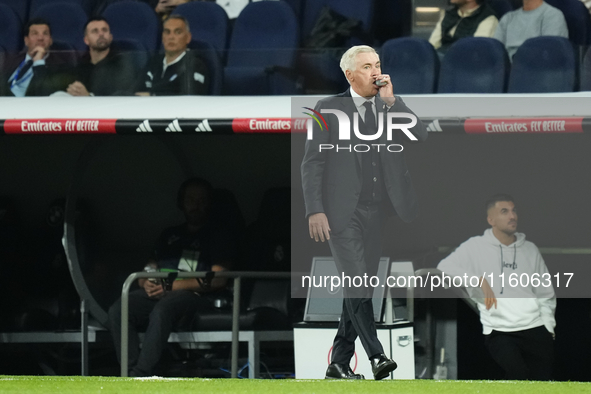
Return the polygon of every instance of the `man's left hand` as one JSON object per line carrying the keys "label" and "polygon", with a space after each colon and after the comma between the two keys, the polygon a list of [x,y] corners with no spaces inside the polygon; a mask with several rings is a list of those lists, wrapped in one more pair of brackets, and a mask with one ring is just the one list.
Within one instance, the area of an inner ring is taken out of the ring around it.
{"label": "man's left hand", "polygon": [[383,86],[379,86],[379,91],[380,97],[388,106],[392,106],[394,104],[395,100],[392,83],[389,74],[382,74],[376,77],[376,81],[381,81],[387,83]]}
{"label": "man's left hand", "polygon": [[75,82],[69,85],[67,89],[67,93],[71,94],[73,96],[89,96],[90,94],[85,86],[81,82],[77,81],[75,81]]}

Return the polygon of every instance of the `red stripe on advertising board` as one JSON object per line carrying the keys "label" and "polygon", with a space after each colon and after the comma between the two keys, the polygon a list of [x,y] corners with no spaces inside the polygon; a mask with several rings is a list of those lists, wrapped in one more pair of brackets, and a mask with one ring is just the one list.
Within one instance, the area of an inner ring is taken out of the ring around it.
{"label": "red stripe on advertising board", "polygon": [[[297,132],[301,132],[305,131],[306,127],[305,119],[277,118],[235,118],[232,123],[232,128],[235,133],[289,133],[293,131]],[[295,130],[292,130],[292,119],[294,124],[293,125]]]}
{"label": "red stripe on advertising board", "polygon": [[10,119],[4,121],[4,132],[7,134],[116,134],[115,128],[116,119]]}
{"label": "red stripe on advertising board", "polygon": [[466,119],[464,123],[464,129],[467,134],[493,134],[516,133],[583,133],[582,123],[583,117],[571,117],[555,118],[514,118],[474,119]]}

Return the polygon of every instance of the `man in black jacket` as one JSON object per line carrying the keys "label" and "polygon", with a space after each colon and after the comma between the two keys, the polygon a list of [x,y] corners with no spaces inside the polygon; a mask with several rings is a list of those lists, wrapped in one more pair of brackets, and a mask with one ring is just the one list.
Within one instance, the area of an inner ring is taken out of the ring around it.
{"label": "man in black jacket", "polygon": [[85,56],[75,72],[77,80],[68,86],[67,92],[74,96],[95,96],[128,95],[133,93],[135,82],[134,70],[130,60],[122,53],[116,52],[111,46],[113,39],[108,23],[104,17],[93,17],[87,23],[84,30],[84,42],[89,46],[89,53]]}
{"label": "man in black jacket", "polygon": [[[379,57],[373,48],[366,46],[357,46],[349,49],[341,58],[341,67],[350,85],[350,89],[339,95],[320,100],[314,111],[325,118],[326,130],[315,124],[306,144],[305,154],[301,167],[303,190],[310,236],[317,241],[328,241],[340,274],[350,277],[371,277],[376,274],[381,252],[381,220],[392,207],[403,221],[410,222],[417,214],[417,200],[403,154],[403,144],[407,139],[424,141],[427,137],[427,131],[422,123],[393,91],[390,76],[381,73]],[[377,337],[372,304],[372,287],[343,285],[344,293],[343,311],[333,346],[331,363],[326,372],[326,379],[362,379],[362,375],[354,374],[348,365],[354,353],[354,340],[359,336],[371,363],[375,380],[386,378],[398,365],[387,357]],[[398,125],[399,130],[390,130],[389,123]]]}
{"label": "man in black jacket", "polygon": [[429,41],[440,55],[444,55],[452,44],[459,39],[466,37],[492,37],[498,24],[498,20],[492,7],[484,0],[451,0],[452,7],[446,10],[445,14],[439,21],[431,35]]}
{"label": "man in black jacket", "polygon": [[27,24],[24,31],[24,40],[27,52],[12,56],[8,56],[5,71],[9,78],[3,82],[2,94],[19,97],[30,96],[47,96],[57,91],[65,90],[71,79],[66,62],[57,54],[53,53],[50,49],[53,43],[49,22],[41,18],[33,18]]}
{"label": "man in black jacket", "polygon": [[153,57],[148,66],[144,77],[138,87],[136,95],[142,96],[155,95],[206,95],[209,91],[210,76],[206,63],[187,48],[192,38],[188,21],[182,16],[174,14],[164,21],[162,39],[165,54]]}

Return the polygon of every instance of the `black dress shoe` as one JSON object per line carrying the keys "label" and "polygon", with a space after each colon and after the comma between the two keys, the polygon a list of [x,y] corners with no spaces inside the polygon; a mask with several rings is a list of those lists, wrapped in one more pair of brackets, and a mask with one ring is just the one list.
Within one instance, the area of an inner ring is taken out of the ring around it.
{"label": "black dress shoe", "polygon": [[375,380],[380,380],[385,378],[393,371],[397,368],[396,362],[387,358],[383,353],[377,356],[370,359],[371,365]]}
{"label": "black dress shoe", "polygon": [[331,363],[326,370],[325,379],[366,379],[363,375],[359,374],[355,374],[351,369],[349,365],[338,364],[336,363]]}

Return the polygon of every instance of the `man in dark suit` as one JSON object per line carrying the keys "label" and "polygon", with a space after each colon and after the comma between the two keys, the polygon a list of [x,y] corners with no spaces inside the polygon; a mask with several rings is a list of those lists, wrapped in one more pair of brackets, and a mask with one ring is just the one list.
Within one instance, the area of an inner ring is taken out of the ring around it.
{"label": "man in dark suit", "polygon": [[[417,214],[417,200],[403,154],[403,143],[408,139],[423,141],[428,137],[425,126],[393,91],[389,75],[381,73],[379,57],[373,48],[366,46],[357,46],[349,49],[341,58],[341,67],[351,87],[342,94],[320,100],[314,110],[325,118],[327,131],[315,124],[312,136],[308,136],[304,158],[301,166],[303,189],[310,235],[316,241],[328,241],[340,273],[349,276],[370,277],[376,274],[381,252],[381,221],[385,213],[393,209],[403,221],[410,222]],[[354,353],[354,343],[358,335],[371,362],[374,378],[378,380],[387,377],[398,365],[387,357],[377,337],[371,298],[373,287],[343,286],[345,294],[342,314],[333,346],[331,363],[326,372],[326,379],[364,379],[362,375],[354,374],[348,365]],[[399,124],[401,129],[386,133],[388,116],[392,124]],[[347,115],[350,121],[344,123],[336,116],[335,109]],[[341,123],[348,130],[340,130]],[[356,112],[360,119],[355,120]]]}
{"label": "man in dark suit", "polygon": [[180,95],[208,95],[210,74],[205,61],[193,51],[188,50],[188,46],[192,39],[189,23],[182,15],[173,14],[164,21],[162,39],[164,50],[164,55],[157,54],[152,58],[147,67],[145,75],[141,80],[137,89],[136,95],[141,96],[155,95],[159,96]]}
{"label": "man in dark suit", "polygon": [[61,57],[51,53],[50,48],[53,43],[49,22],[40,18],[33,18],[27,24],[24,31],[24,41],[27,51],[7,60],[6,74],[10,77],[4,81],[3,94],[20,97],[27,96],[47,96],[57,91],[66,89],[68,83],[73,82],[66,63]]}

